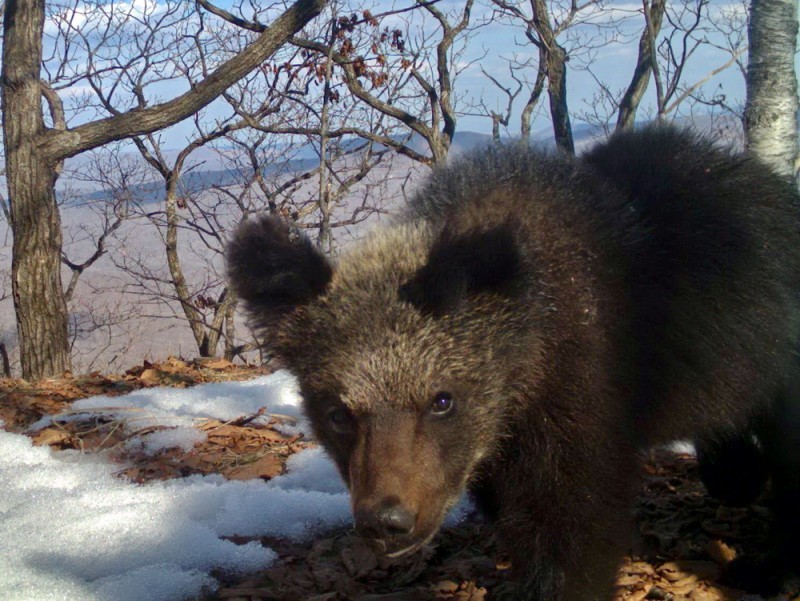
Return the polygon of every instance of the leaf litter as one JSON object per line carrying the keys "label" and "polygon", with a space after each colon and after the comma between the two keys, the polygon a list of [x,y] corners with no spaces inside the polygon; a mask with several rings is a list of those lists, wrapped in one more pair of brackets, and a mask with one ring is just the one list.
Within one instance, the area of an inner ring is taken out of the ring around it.
{"label": "leaf litter", "polygon": [[[144,424],[131,430],[137,409],[129,408],[125,420],[103,412],[69,409],[78,398],[101,395],[112,397],[155,386],[185,387],[212,382],[242,380],[265,374],[265,369],[234,365],[222,360],[185,361],[173,357],[162,363],[146,363],[118,377],[95,373],[77,378],[71,375],[35,383],[0,379],[0,417],[8,431],[21,432],[44,416],[60,414],[51,424],[29,433],[34,442],[58,450],[73,449],[85,453],[103,453],[122,466],[117,475],[137,483],[186,477],[193,474],[220,474],[230,480],[272,479],[285,473],[287,460],[301,450],[314,448],[315,443],[297,430],[294,416],[267,413],[262,409],[224,421],[210,418],[195,420],[196,437],[190,446],[169,443],[170,426]],[[498,552],[493,529],[475,513],[456,526],[444,528],[431,545],[408,557],[389,559],[377,555],[348,529],[317,532],[311,544],[280,537],[227,537],[238,545],[257,542],[276,550],[278,558],[269,569],[245,577],[214,573],[221,586],[204,600],[337,601],[401,601],[405,600],[478,601],[502,598],[510,579],[510,564]],[[694,455],[661,449],[646,456],[642,483],[631,525],[632,551],[618,572],[613,601],[755,601],[762,598],[720,583],[726,565],[742,553],[754,553],[763,542],[768,522],[767,500],[742,508],[727,508],[708,497],[699,481]],[[133,442],[160,433],[166,442],[151,449]],[[773,601],[799,601],[800,590],[795,585]]]}

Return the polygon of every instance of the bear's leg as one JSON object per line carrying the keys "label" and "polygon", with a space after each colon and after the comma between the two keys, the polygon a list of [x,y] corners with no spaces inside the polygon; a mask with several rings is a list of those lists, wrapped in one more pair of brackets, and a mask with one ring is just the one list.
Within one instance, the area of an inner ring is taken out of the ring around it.
{"label": "bear's leg", "polygon": [[726,579],[733,584],[747,590],[771,594],[779,592],[787,577],[800,575],[800,370],[797,370],[785,390],[777,399],[768,417],[762,420],[758,432],[768,461],[771,474],[771,494],[772,522],[768,536],[768,547],[763,557],[755,558],[745,556],[732,562],[727,571]]}
{"label": "bear's leg", "polygon": [[[784,394],[777,401],[774,408],[771,431],[764,435],[764,442],[771,465],[772,477],[772,507],[774,520],[769,537],[770,546],[767,560],[773,568],[767,571],[774,575],[773,580],[784,579],[788,574],[800,575],[800,370],[797,371]],[[776,588],[779,583],[775,581]]]}
{"label": "bear's leg", "polygon": [[721,432],[695,440],[700,476],[710,495],[727,505],[736,506],[745,506],[756,500],[763,490],[769,475],[768,463],[763,450],[759,447],[750,431],[745,430],[741,432]]}
{"label": "bear's leg", "polygon": [[[518,457],[500,467],[493,478],[495,497],[490,504],[496,507],[501,544],[510,557],[516,584],[514,591],[500,598],[530,601],[605,601],[610,598],[616,570],[629,547],[631,534],[631,507],[635,469],[635,454],[628,449],[608,454],[608,443],[583,448],[583,441],[572,442],[562,455]],[[482,490],[484,503],[488,482],[484,480]]]}

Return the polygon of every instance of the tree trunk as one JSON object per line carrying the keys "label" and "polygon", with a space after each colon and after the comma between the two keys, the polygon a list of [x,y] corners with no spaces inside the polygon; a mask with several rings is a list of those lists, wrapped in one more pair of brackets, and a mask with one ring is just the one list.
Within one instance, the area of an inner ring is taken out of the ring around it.
{"label": "tree trunk", "polygon": [[[231,314],[229,309],[233,304],[235,307],[235,299],[227,285],[217,300],[211,325],[208,327],[206,337],[206,347],[209,357],[213,357],[217,355],[217,349],[220,339],[224,339],[223,333],[226,321]],[[227,353],[227,346],[225,351]]]}
{"label": "tree trunk", "polygon": [[547,2],[543,0],[532,0],[531,5],[533,13],[533,26],[538,34],[539,40],[536,44],[539,49],[539,58],[540,64],[546,64],[550,110],[555,141],[558,149],[571,154],[575,154],[567,97],[567,65],[568,57],[566,51],[558,44],[557,37],[552,25]]}
{"label": "tree trunk", "polygon": [[207,337],[203,323],[202,315],[192,303],[193,299],[184,275],[178,252],[178,229],[179,223],[177,189],[179,174],[179,170],[170,173],[167,178],[165,207],[167,221],[165,239],[165,248],[168,266],[178,301],[190,327],[201,357],[213,356],[213,348],[209,354]]}
{"label": "tree trunk", "polygon": [[638,107],[647,89],[652,71],[655,58],[655,50],[657,37],[660,31],[666,6],[665,0],[644,0],[650,3],[648,8],[645,4],[645,27],[640,38],[637,63],[631,82],[620,102],[616,130],[627,130],[633,128]]}
{"label": "tree trunk", "polygon": [[745,110],[745,127],[747,147],[756,155],[781,173],[792,177],[796,176],[796,165],[798,154],[797,112],[798,108],[797,81],[794,66],[798,28],[797,0],[752,0],[748,31],[749,41],[749,56],[747,72],[747,100]]}
{"label": "tree trunk", "polygon": [[558,148],[570,154],[574,154],[575,150],[568,107],[566,81],[567,77],[566,54],[563,48],[556,44],[547,52],[548,72],[548,91],[555,141]]}
{"label": "tree trunk", "polygon": [[533,115],[533,111],[538,103],[544,88],[544,84],[547,74],[547,70],[546,63],[542,61],[542,56],[540,52],[540,58],[538,66],[536,79],[530,95],[521,113],[520,121],[521,125],[521,138],[526,144],[530,142],[531,128],[531,122]]}
{"label": "tree trunk", "polygon": [[44,19],[44,0],[11,0],[6,6],[4,17],[2,106],[7,179],[13,236],[12,261],[12,291],[17,320],[22,376],[29,380],[61,373],[70,368],[67,309],[60,274],[60,264],[62,235],[54,188],[57,176],[55,166],[39,151],[36,142],[45,129],[42,114],[40,76]]}
{"label": "tree trunk", "polygon": [[0,342],[0,359],[2,362],[2,376],[6,378],[11,378],[12,375],[10,361],[7,349],[5,343]]}

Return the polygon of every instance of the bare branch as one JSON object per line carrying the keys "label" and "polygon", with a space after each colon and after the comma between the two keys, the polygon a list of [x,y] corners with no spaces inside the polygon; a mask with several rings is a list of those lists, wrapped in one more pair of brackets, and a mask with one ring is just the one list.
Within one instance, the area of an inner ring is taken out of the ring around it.
{"label": "bare branch", "polygon": [[39,149],[52,161],[58,161],[112,141],[152,132],[187,118],[207,105],[228,88],[273,54],[284,42],[320,13],[325,4],[326,0],[299,0],[294,5],[274,21],[253,43],[214,70],[210,75],[187,92],[170,101],[144,109],[136,109],[107,118],[92,122],[64,131],[48,130],[39,144]]}

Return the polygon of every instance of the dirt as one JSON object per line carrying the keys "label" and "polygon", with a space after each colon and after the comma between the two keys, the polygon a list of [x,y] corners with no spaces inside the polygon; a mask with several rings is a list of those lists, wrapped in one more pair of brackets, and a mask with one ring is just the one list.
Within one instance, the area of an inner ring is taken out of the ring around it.
{"label": "dirt", "polygon": [[[311,545],[265,537],[259,541],[277,551],[280,559],[268,570],[236,580],[217,574],[223,586],[204,601],[334,601],[345,600],[370,601],[478,601],[502,598],[508,583],[511,565],[498,551],[492,527],[477,514],[455,527],[445,529],[428,547],[409,557],[393,560],[377,556],[347,529],[320,533]],[[745,508],[726,508],[707,496],[698,478],[695,458],[688,454],[660,451],[645,456],[642,485],[631,519],[631,552],[618,572],[614,601],[662,600],[667,601],[753,601],[761,598],[726,586],[721,582],[727,564],[742,554],[755,554],[762,544],[769,518],[766,499]],[[207,440],[187,453],[174,448],[152,456],[132,454],[124,445],[126,439],[144,432],[127,433],[112,420],[96,418],[54,424],[32,435],[35,442],[59,449],[104,450],[127,466],[118,475],[139,482],[201,474],[219,473],[230,479],[271,478],[283,473],[288,456],[315,443],[309,439],[280,433],[278,426],[289,418],[271,415],[266,422],[257,414],[225,422],[206,420],[197,426],[207,433]],[[118,376],[95,373],[78,377],[71,374],[37,383],[0,379],[0,417],[9,431],[22,432],[39,417],[69,410],[72,400],[102,394],[113,396],[152,386],[184,387],[214,381],[250,379],[267,372],[261,368],[234,365],[222,360],[185,361],[173,358],[159,364],[147,363]],[[791,586],[774,601],[800,601],[800,586]],[[244,544],[252,539],[236,538],[235,542]]]}

